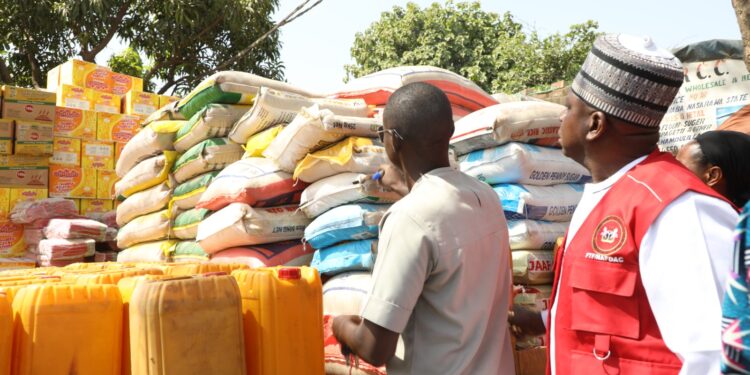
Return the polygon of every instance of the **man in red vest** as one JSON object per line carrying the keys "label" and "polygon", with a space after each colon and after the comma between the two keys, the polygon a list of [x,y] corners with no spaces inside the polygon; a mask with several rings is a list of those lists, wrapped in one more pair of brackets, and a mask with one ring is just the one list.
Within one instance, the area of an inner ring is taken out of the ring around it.
{"label": "man in red vest", "polygon": [[560,375],[635,374],[663,374],[702,375],[719,373],[721,352],[721,304],[724,281],[731,267],[733,228],[739,218],[733,206],[698,179],[670,155],[658,151],[659,124],[682,84],[682,65],[672,54],[656,47],[650,39],[623,35],[605,35],[598,39],[573,83],[560,133],[564,153],[591,171],[593,183],[585,185],[583,197],[573,216],[564,244],[557,254],[555,279],[549,311],[539,315],[516,307],[511,321],[516,332],[534,334],[547,329],[549,348],[548,373]]}

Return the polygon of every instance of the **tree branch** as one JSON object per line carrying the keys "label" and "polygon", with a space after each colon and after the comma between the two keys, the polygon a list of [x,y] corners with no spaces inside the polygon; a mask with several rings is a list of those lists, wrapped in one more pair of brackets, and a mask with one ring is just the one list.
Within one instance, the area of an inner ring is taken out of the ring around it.
{"label": "tree branch", "polygon": [[108,32],[100,42],[90,50],[86,51],[81,50],[81,56],[85,61],[94,62],[96,57],[110,42],[118,30],[131,4],[126,0],[120,7],[115,15],[110,19]]}
{"label": "tree branch", "polygon": [[[160,69],[164,67],[174,66],[184,61],[183,56],[178,56],[176,55],[168,60],[163,60],[155,63],[143,76],[144,81],[150,80],[153,75]],[[184,40],[194,42],[199,40],[212,29],[218,26],[225,16],[219,14],[213,21],[194,37],[185,38]],[[175,50],[179,51],[189,43],[182,42]]]}
{"label": "tree branch", "polygon": [[27,52],[26,55],[31,68],[32,77],[32,83],[36,89],[42,88],[41,82],[43,81],[41,71],[39,67],[38,62],[32,52]]}
{"label": "tree branch", "polygon": [[321,3],[323,0],[318,0],[307,8],[303,10],[304,6],[312,0],[305,0],[300,4],[295,9],[268,31],[240,52],[230,59],[219,65],[215,70],[220,71],[226,69],[238,60],[249,53],[253,49],[263,41],[270,35],[276,31],[281,27],[295,20],[309,11]]}
{"label": "tree branch", "polygon": [[10,72],[6,63],[4,59],[0,57],[0,80],[4,83],[9,84],[13,83],[13,81]]}

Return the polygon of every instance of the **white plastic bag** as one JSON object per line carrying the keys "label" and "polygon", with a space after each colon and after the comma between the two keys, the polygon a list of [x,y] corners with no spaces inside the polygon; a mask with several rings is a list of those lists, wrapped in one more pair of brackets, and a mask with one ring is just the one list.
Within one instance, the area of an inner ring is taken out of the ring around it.
{"label": "white plastic bag", "polygon": [[355,203],[365,203],[388,204],[393,203],[401,198],[396,192],[382,190],[378,185],[367,180],[367,175],[354,173],[344,173],[322,179],[312,184],[303,191],[299,208],[310,218],[315,218],[335,207]]}
{"label": "white plastic bag", "polygon": [[508,220],[510,246],[512,250],[552,250],[558,238],[563,237],[569,225],[569,222],[551,222],[528,220]]}

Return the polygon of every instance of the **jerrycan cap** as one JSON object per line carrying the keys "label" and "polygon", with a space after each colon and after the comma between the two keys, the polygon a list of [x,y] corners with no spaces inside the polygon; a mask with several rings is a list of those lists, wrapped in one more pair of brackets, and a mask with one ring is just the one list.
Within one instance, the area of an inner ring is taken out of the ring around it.
{"label": "jerrycan cap", "polygon": [[278,278],[282,280],[297,280],[301,279],[301,270],[298,268],[282,268],[278,270]]}

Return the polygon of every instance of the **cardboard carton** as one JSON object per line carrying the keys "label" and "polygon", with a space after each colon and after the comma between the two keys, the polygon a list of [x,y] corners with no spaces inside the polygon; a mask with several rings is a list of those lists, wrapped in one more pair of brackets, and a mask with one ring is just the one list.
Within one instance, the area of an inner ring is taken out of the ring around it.
{"label": "cardboard carton", "polygon": [[25,254],[26,246],[24,241],[23,232],[24,228],[23,225],[15,224],[9,221],[0,221],[0,258],[13,258],[22,256]]}
{"label": "cardboard carton", "polygon": [[64,137],[93,140],[96,138],[96,125],[97,119],[96,112],[73,108],[56,107],[55,114],[55,120],[54,135]]}
{"label": "cardboard carton", "polygon": [[37,122],[25,120],[15,120],[15,154],[20,155],[39,156],[52,155],[53,151],[53,134],[54,124],[46,122]]}
{"label": "cardboard carton", "polygon": [[128,92],[132,90],[138,92],[143,91],[143,80],[140,78],[134,77],[127,75],[113,72],[112,75],[113,84],[113,88],[112,93],[118,95],[124,95]]}
{"label": "cardboard carton", "polygon": [[143,118],[147,117],[152,113],[159,109],[159,95],[151,93],[131,91],[130,91],[124,96],[123,103],[123,113],[127,114],[136,115]]}
{"label": "cardboard carton", "polygon": [[82,144],[81,139],[61,137],[55,137],[53,144],[53,155],[50,159],[50,164],[55,165],[69,166],[76,167],[81,166]]}
{"label": "cardboard carton", "polygon": [[93,141],[84,141],[82,144],[82,166],[84,169],[107,170],[114,170],[114,144],[109,142]]}
{"label": "cardboard carton", "polygon": [[38,157],[14,155],[0,155],[0,187],[46,188],[48,185],[48,158],[44,157]]}
{"label": "cardboard carton", "polygon": [[113,210],[113,200],[87,199],[81,199],[80,204],[80,211],[81,215],[87,216],[93,214],[99,214],[108,212]]}
{"label": "cardboard carton", "polygon": [[11,188],[0,188],[0,221],[8,220],[10,212],[10,202]]}
{"label": "cardboard carton", "polygon": [[28,201],[37,201],[45,199],[48,197],[48,189],[35,189],[15,188],[11,188],[10,193],[9,205],[11,212],[19,202]]}
{"label": "cardboard carton", "polygon": [[121,114],[97,113],[97,139],[101,141],[126,143],[133,137],[140,128],[141,119],[137,116]]}
{"label": "cardboard carton", "polygon": [[96,198],[96,171],[92,169],[88,169],[80,167],[74,167],[56,166],[54,165],[49,168],[49,197],[72,198],[87,198],[92,199]]}
{"label": "cardboard carton", "polygon": [[119,114],[121,110],[121,96],[113,94],[94,91],[93,95],[94,99],[94,110],[97,112],[101,112],[115,114]]}
{"label": "cardboard carton", "polygon": [[15,125],[13,120],[9,119],[0,119],[0,155],[9,155],[13,153],[13,144]]}
{"label": "cardboard carton", "polygon": [[56,104],[60,107],[75,108],[90,111],[94,110],[94,91],[86,88],[65,84],[59,86],[57,93],[57,100]]}
{"label": "cardboard carton", "polygon": [[60,65],[52,69],[47,76],[47,89],[54,92],[59,86],[64,84],[86,88],[102,92],[109,93],[113,93],[113,80],[111,70],[107,67],[100,66],[92,63],[76,59],[72,59],[67,62]]}
{"label": "cardboard carton", "polygon": [[110,200],[115,198],[115,189],[114,187],[117,180],[117,177],[115,172],[111,170],[97,170],[97,199],[101,199]]}
{"label": "cardboard carton", "polygon": [[2,86],[3,101],[2,105],[2,117],[8,119],[8,118],[48,122],[53,122],[55,114],[55,93],[11,86]]}

